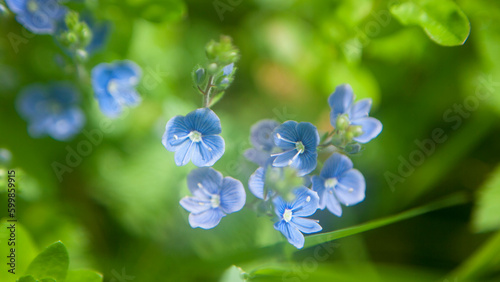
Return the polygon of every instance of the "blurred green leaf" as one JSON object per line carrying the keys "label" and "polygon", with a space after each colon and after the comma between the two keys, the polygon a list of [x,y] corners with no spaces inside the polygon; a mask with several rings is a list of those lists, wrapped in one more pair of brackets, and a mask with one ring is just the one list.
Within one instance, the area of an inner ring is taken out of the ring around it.
{"label": "blurred green leaf", "polygon": [[66,278],[69,264],[69,257],[66,248],[62,242],[58,241],[48,247],[37,256],[30,264],[26,273],[31,275],[38,279],[51,277],[52,278],[63,281]]}
{"label": "blurred green leaf", "polygon": [[496,230],[500,229],[500,206],[498,202],[500,198],[500,166],[498,166],[478,192],[478,197],[474,211],[473,226],[476,231],[481,232]]}
{"label": "blurred green leaf", "polygon": [[68,274],[66,279],[65,282],[102,282],[104,277],[100,274],[94,271],[88,270],[70,270],[72,271],[68,271]]}
{"label": "blurred green leaf", "polygon": [[17,281],[20,282],[36,282],[36,281],[31,275],[28,275],[24,276],[18,279]]}
{"label": "blurred green leaf", "polygon": [[404,25],[417,25],[421,26],[430,38],[437,43],[444,46],[454,46],[464,44],[470,33],[470,24],[468,19],[464,12],[453,1],[449,0],[436,1],[430,0],[416,0],[394,5],[390,9],[391,13]]}
{"label": "blurred green leaf", "polygon": [[219,282],[232,282],[247,281],[247,279],[243,278],[245,275],[246,274],[241,268],[234,265],[233,265],[224,272]]}

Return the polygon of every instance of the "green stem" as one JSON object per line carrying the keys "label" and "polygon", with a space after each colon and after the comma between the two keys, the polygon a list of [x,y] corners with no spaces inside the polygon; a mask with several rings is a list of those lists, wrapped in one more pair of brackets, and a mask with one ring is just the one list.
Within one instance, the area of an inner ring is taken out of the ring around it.
{"label": "green stem", "polygon": [[208,80],[208,82],[205,91],[202,91],[203,97],[203,107],[209,108],[211,99],[211,91],[213,87],[212,82],[213,84],[213,75],[211,75]]}

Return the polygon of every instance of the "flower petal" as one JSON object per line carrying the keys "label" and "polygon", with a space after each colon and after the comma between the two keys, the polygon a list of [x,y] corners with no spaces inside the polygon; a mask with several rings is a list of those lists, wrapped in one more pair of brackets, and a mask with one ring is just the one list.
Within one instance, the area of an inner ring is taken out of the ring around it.
{"label": "flower petal", "polygon": [[298,170],[297,176],[303,176],[310,173],[311,172],[316,168],[317,164],[317,158],[318,154],[316,152],[312,153],[312,152],[307,151],[298,155],[297,161],[293,162],[290,166]]}
{"label": "flower petal", "polygon": [[185,141],[187,137],[190,132],[184,122],[184,116],[175,116],[168,121],[165,128],[165,132],[162,138],[162,143],[167,150],[174,152],[177,148],[179,146]]}
{"label": "flower petal", "polygon": [[316,152],[316,148],[319,144],[320,137],[316,127],[312,124],[308,122],[300,122],[296,127],[297,132],[298,136],[298,141],[301,141],[305,147],[306,150],[312,151]]}
{"label": "flower petal", "polygon": [[219,117],[209,108],[201,108],[193,111],[186,115],[185,120],[187,127],[191,130],[195,130],[199,132],[204,136],[211,135],[216,135],[221,133],[221,125]]}
{"label": "flower petal", "polygon": [[333,214],[339,217],[341,217],[342,213],[342,209],[340,204],[339,202],[333,193],[334,192],[331,193],[329,192],[333,190],[330,190],[325,193],[325,200],[327,209]]}
{"label": "flower petal", "polygon": [[372,117],[367,117],[365,118],[357,119],[350,122],[355,125],[361,125],[362,127],[363,133],[360,137],[352,138],[356,141],[360,143],[366,143],[370,141],[372,139],[378,136],[381,132],[383,127],[381,122],[378,120]]}
{"label": "flower petal", "polygon": [[234,65],[234,63],[233,63],[226,65],[223,69],[223,75],[226,76],[232,73]]}
{"label": "flower petal", "polygon": [[250,148],[245,151],[243,155],[248,160],[262,167],[266,164],[271,156],[270,153],[255,149],[256,148]]}
{"label": "flower petal", "polygon": [[326,206],[326,190],[324,186],[324,180],[322,177],[318,176],[313,176],[312,179],[312,190],[316,192],[317,192],[318,195],[320,199],[319,198],[318,209],[319,209],[323,210]]}
{"label": "flower petal", "polygon": [[207,200],[203,200],[193,197],[186,196],[180,200],[180,204],[183,208],[192,213],[197,214],[205,211],[211,208],[210,202]]}
{"label": "flower petal", "polygon": [[273,133],[274,139],[274,143],[279,147],[285,150],[290,150],[295,148],[296,144],[295,144],[298,140],[298,135],[296,129],[298,123],[295,121],[286,121],[275,129]]}
{"label": "flower petal", "polygon": [[320,174],[324,179],[333,178],[337,178],[345,172],[352,168],[353,164],[351,160],[346,156],[342,154],[338,153],[333,153],[325,162],[322,170]]}
{"label": "flower petal", "polygon": [[125,60],[121,61],[116,61],[112,63],[113,69],[113,78],[120,80],[120,83],[129,86],[133,86],[137,85],[142,74],[141,68],[134,62],[129,60]]}
{"label": "flower petal", "polygon": [[308,219],[300,217],[293,217],[291,221],[302,233],[306,233],[308,234],[318,232],[322,230],[322,228],[316,220]]}
{"label": "flower petal", "polygon": [[290,224],[285,222],[284,220],[280,220],[274,224],[274,228],[279,231],[287,238],[288,242],[294,246],[299,249],[303,247],[304,245],[305,239],[303,235],[298,229]]}
{"label": "flower petal", "polygon": [[249,189],[257,198],[262,199],[264,198],[265,173],[267,171],[262,167],[260,167],[250,176],[248,184]]}
{"label": "flower petal", "polygon": [[348,84],[343,84],[336,87],[335,91],[330,96],[328,100],[330,106],[332,110],[330,117],[332,126],[335,126],[337,117],[340,114],[348,113],[349,108],[351,105],[354,97],[352,87]]}
{"label": "flower petal", "polygon": [[278,196],[273,199],[273,203],[275,208],[275,212],[278,217],[281,218],[282,218],[285,209],[289,208],[289,206],[287,202],[280,196]]}
{"label": "flower petal", "polygon": [[236,212],[242,209],[245,203],[246,199],[246,194],[243,185],[240,181],[235,179],[231,177],[225,177],[223,180],[220,195],[220,206],[223,212],[227,214],[231,213]]}
{"label": "flower petal", "polygon": [[223,177],[221,173],[210,167],[200,168],[191,171],[187,177],[187,182],[188,188],[193,195],[201,199],[210,199],[207,194],[214,194],[218,195],[223,181]]}
{"label": "flower petal", "polygon": [[182,166],[187,164],[191,159],[196,148],[196,145],[190,140],[185,140],[181,145],[177,147],[174,158],[177,166]]}
{"label": "flower petal", "polygon": [[214,227],[219,224],[220,220],[226,215],[218,208],[212,208],[200,213],[195,214],[193,213],[192,212],[189,216],[189,221],[191,228],[195,228],[199,227],[203,229],[210,229]]}
{"label": "flower petal", "polygon": [[46,129],[48,134],[55,139],[61,141],[65,141],[69,139],[81,131],[85,123],[85,116],[82,110],[78,108],[74,107],[66,110],[60,114],[53,115],[50,124],[48,124]]}
{"label": "flower petal", "polygon": [[192,160],[193,164],[199,167],[211,166],[221,158],[224,153],[225,148],[225,144],[224,140],[221,136],[215,135],[211,135],[202,137],[202,141],[196,143],[196,150],[193,156]]}
{"label": "flower petal", "polygon": [[258,122],[251,127],[250,140],[253,146],[258,150],[270,152],[275,146],[274,139],[273,131],[280,125],[277,121],[265,119]]}
{"label": "flower petal", "polygon": [[319,198],[318,194],[314,191],[303,186],[295,189],[294,191],[295,197],[294,201],[290,204],[293,214],[293,216],[306,217],[314,214],[318,207],[319,202]]}
{"label": "flower petal", "polygon": [[286,151],[272,156],[276,156],[272,164],[275,167],[283,167],[288,166],[298,161],[298,152],[298,151],[294,149],[292,150]]}
{"label": "flower petal", "polygon": [[370,111],[372,103],[372,101],[369,97],[365,99],[359,100],[359,101],[353,104],[350,110],[349,118],[352,120],[367,117]]}
{"label": "flower petal", "polygon": [[364,200],[365,196],[365,192],[366,186],[365,180],[363,176],[359,171],[355,169],[351,169],[345,173],[339,178],[339,182],[335,188],[335,193],[338,200],[343,204],[347,206],[354,205]]}
{"label": "flower petal", "polygon": [[25,8],[28,0],[5,0],[6,3],[8,7],[12,12],[16,14],[25,12]]}

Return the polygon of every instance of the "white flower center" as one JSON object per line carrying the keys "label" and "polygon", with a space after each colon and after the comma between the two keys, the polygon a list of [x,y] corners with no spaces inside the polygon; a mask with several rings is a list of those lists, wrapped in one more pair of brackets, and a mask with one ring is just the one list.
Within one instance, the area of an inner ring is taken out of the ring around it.
{"label": "white flower center", "polygon": [[286,221],[284,222],[289,222],[292,218],[292,210],[290,209],[285,209],[284,213],[283,214],[283,219]]}
{"label": "white flower center", "polygon": [[202,134],[199,132],[195,130],[193,131],[191,131],[188,136],[191,140],[193,142],[198,142],[202,141]]}
{"label": "white flower center", "polygon": [[116,79],[112,79],[108,82],[107,89],[108,87],[108,92],[113,95],[118,93],[119,84],[117,80]]}
{"label": "white flower center", "polygon": [[305,151],[305,147],[301,141],[299,141],[295,143],[295,146],[299,154],[303,153]]}
{"label": "white flower center", "polygon": [[36,12],[38,9],[38,5],[35,0],[30,0],[29,2],[28,0],[27,7],[28,11],[34,13],[32,12]]}
{"label": "white flower center", "polygon": [[329,189],[330,188],[335,188],[335,186],[336,186],[338,182],[337,178],[333,177],[335,178],[328,178],[325,182],[325,188]]}
{"label": "white flower center", "polygon": [[218,195],[212,195],[211,200],[211,206],[212,208],[216,208],[219,207],[220,203],[220,196]]}

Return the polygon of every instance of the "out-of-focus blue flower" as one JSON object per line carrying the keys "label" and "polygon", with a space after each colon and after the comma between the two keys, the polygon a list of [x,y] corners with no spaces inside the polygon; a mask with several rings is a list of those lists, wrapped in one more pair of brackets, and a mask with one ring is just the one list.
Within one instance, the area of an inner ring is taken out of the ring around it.
{"label": "out-of-focus blue flower", "polygon": [[363,99],[353,104],[354,97],[353,90],[349,84],[341,84],[343,85],[337,86],[333,94],[331,94],[328,100],[330,106],[332,110],[330,117],[331,124],[335,127],[337,123],[337,118],[342,115],[346,117],[349,125],[361,126],[362,134],[359,136],[352,138],[359,143],[366,143],[379,135],[383,127],[380,121],[372,117],[368,117],[371,107],[372,100],[368,98],[367,99]]}
{"label": "out-of-focus blue flower", "polygon": [[92,85],[101,110],[104,114],[110,117],[116,117],[122,113],[124,106],[136,106],[142,101],[136,89],[141,77],[141,68],[132,61],[125,60],[123,61],[116,61],[112,63],[102,63],[94,67],[91,73],[92,81]]}
{"label": "out-of-focus blue flower", "polygon": [[221,125],[220,120],[216,114],[208,108],[200,108],[184,116],[177,116],[170,119],[166,125],[166,129],[162,139],[162,142],[166,149],[175,153],[175,161],[178,166],[186,165],[191,160],[193,164],[199,167],[208,166],[212,166],[224,154],[225,146],[223,138],[219,135],[221,132]]}
{"label": "out-of-focus blue flower", "polygon": [[28,132],[32,137],[36,138],[48,135],[57,140],[63,141],[69,139],[80,132],[85,122],[85,117],[82,111],[79,107],[79,94],[75,88],[69,83],[54,83],[47,86],[37,84],[29,86],[22,90],[17,99],[16,104],[18,112],[28,123]]}
{"label": "out-of-focus blue flower", "polygon": [[267,200],[271,198],[275,195],[275,191],[266,186],[266,178],[269,182],[274,183],[281,180],[283,177],[284,173],[282,168],[272,167],[271,165],[274,158],[268,158],[268,162],[265,166],[260,167],[250,176],[248,184],[249,189],[256,197],[260,199]]}
{"label": "out-of-focus blue flower", "polygon": [[320,198],[319,207],[321,209],[327,208],[332,213],[340,217],[342,214],[341,204],[348,206],[354,205],[364,200],[365,196],[365,190],[366,186],[364,177],[357,169],[353,169],[352,161],[346,156],[335,152],[325,163],[323,168],[319,176],[312,176],[312,182],[313,184],[312,189],[317,192]]}
{"label": "out-of-focus blue flower", "polygon": [[88,26],[92,32],[92,38],[90,42],[86,47],[85,50],[89,55],[93,53],[102,48],[105,44],[109,36],[111,29],[111,23],[108,21],[97,22],[91,15],[84,15],[83,20]]}
{"label": "out-of-focus blue flower", "polygon": [[57,29],[58,22],[62,20],[67,12],[67,8],[59,4],[57,0],[6,0],[6,4],[12,12],[16,14],[16,20],[28,30],[37,34],[54,34]]}
{"label": "out-of-focus blue flower", "polygon": [[287,238],[289,243],[299,249],[303,247],[305,239],[302,233],[307,233],[307,234],[321,231],[323,229],[316,220],[303,218],[314,214],[318,207],[319,198],[317,193],[305,187],[300,187],[294,190],[295,198],[292,202],[286,202],[282,197],[278,196],[273,200],[275,208],[275,212],[279,219],[274,225],[274,228],[282,233]]}
{"label": "out-of-focus blue flower", "polygon": [[253,162],[262,167],[265,167],[269,159],[274,148],[275,148],[273,132],[275,128],[279,126],[279,124],[277,121],[265,119],[260,121],[256,123],[251,127],[250,134],[250,141],[254,148],[247,149],[244,153],[244,155],[249,161]]}
{"label": "out-of-focus blue flower", "polygon": [[298,176],[303,176],[311,172],[316,168],[317,162],[317,147],[319,144],[319,135],[315,126],[307,122],[298,123],[294,121],[287,121],[275,129],[273,134],[275,144],[285,151],[272,155],[276,157],[273,162],[273,166],[280,167],[290,166],[298,171]]}
{"label": "out-of-focus blue flower", "polygon": [[232,213],[241,210],[244,205],[246,200],[246,196],[244,188],[241,182],[233,178],[229,177],[223,178],[222,174],[212,168],[199,168],[191,172],[188,176],[188,187],[193,196],[191,197],[187,196],[180,200],[181,206],[190,212],[189,218],[189,222],[192,228],[199,227],[205,229],[209,229],[215,227],[226,214]]}

